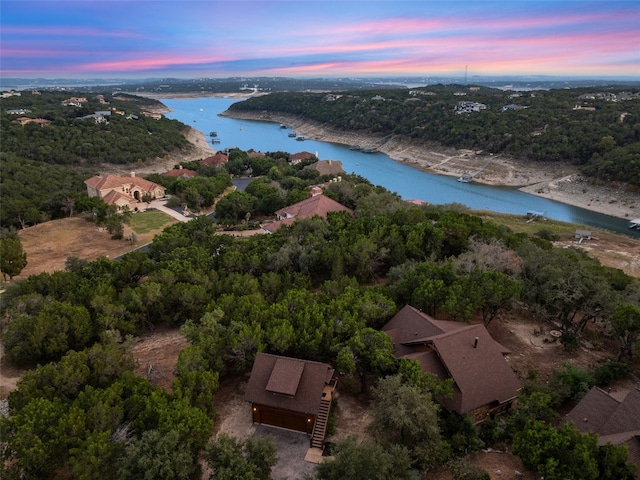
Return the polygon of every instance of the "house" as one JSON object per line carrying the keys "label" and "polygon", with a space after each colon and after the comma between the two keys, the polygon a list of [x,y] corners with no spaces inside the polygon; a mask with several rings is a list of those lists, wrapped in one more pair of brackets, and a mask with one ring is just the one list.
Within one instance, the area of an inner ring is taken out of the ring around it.
{"label": "house", "polygon": [[321,161],[318,161],[304,167],[304,169],[312,169],[317,171],[321,176],[328,175],[332,175],[336,176],[344,173],[342,166],[342,162],[334,160],[325,160]]}
{"label": "house", "polygon": [[325,196],[319,188],[316,187],[311,190],[311,196],[303,201],[297,203],[283,208],[275,212],[276,216],[276,221],[261,226],[263,230],[269,233],[273,233],[283,226],[292,224],[296,219],[307,218],[311,218],[318,216],[326,218],[330,212],[345,211],[352,213],[352,210],[330,198]]}
{"label": "house", "polygon": [[577,429],[584,433],[598,434],[598,445],[604,445],[608,443],[615,445],[627,444],[629,456],[628,462],[637,465],[640,469],[640,391],[637,387],[629,391],[618,399],[598,387],[593,387],[565,417],[565,422],[572,422]]}
{"label": "house", "polygon": [[455,113],[458,114],[477,112],[479,112],[486,109],[487,107],[486,105],[478,102],[463,101],[457,103],[454,109]]}
{"label": "house", "polygon": [[213,166],[220,167],[228,163],[228,156],[223,153],[219,152],[214,155],[206,158],[199,161],[200,164]]}
{"label": "house", "polygon": [[251,403],[253,423],[262,424],[303,432],[311,436],[312,447],[322,448],[326,431],[332,395],[335,389],[334,369],[328,364],[263,353],[257,353],[245,392],[245,401]]}
{"label": "house", "polygon": [[443,406],[462,415],[469,414],[477,424],[488,417],[510,410],[514,405],[518,392],[522,385],[504,357],[508,350],[493,340],[484,325],[437,320],[413,307],[406,305],[381,329],[391,338],[396,358],[406,358],[417,361],[423,371],[431,372],[441,379],[453,378],[453,398],[444,400]]}
{"label": "house", "polygon": [[290,154],[289,161],[292,165],[296,165],[300,163],[305,160],[314,159],[312,160],[317,160],[317,158],[315,154],[309,152],[303,151],[304,152],[299,152],[291,155]]}
{"label": "house", "polygon": [[163,176],[179,178],[184,179],[191,178],[197,176],[197,172],[193,170],[183,168],[180,164],[179,167],[168,171],[161,174]]}
{"label": "house", "polygon": [[133,210],[135,209],[135,204],[141,202],[147,196],[152,199],[158,198],[165,195],[165,188],[155,183],[136,176],[132,171],[130,177],[123,177],[112,175],[91,177],[84,182],[87,187],[87,192],[89,197],[100,197],[105,203],[118,206],[120,209],[126,206]]}

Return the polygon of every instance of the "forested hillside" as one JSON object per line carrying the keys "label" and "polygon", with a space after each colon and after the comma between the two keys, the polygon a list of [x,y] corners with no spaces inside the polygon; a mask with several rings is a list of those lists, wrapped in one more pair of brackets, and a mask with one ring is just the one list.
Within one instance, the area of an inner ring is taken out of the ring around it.
{"label": "forested hillside", "polygon": [[[204,458],[211,470],[236,472],[227,478],[267,478],[272,459],[242,454],[242,448],[231,440],[208,441],[214,416],[212,401],[221,378],[243,378],[259,351],[329,362],[342,373],[342,388],[371,385],[377,399],[384,398],[385,388],[406,402],[418,401],[430,421],[408,436],[379,435],[375,443],[361,447],[396,452],[393,459],[375,454],[371,462],[391,461],[400,471],[394,478],[409,478],[409,468],[427,469],[496,442],[516,441],[528,465],[552,478],[628,479],[623,447],[600,450],[593,439],[569,428],[554,431],[555,409],[595,384],[604,385],[634,369],[640,321],[640,283],[619,271],[606,268],[575,249],[555,249],[545,240],[516,233],[453,208],[411,205],[360,178],[348,177],[327,187],[326,194],[355,210],[353,218],[346,212],[302,220],[273,234],[242,238],[219,234],[219,228],[206,217],[170,227],[155,239],[148,253],[134,252],[117,261],[103,259],[90,263],[71,258],[66,271],[29,277],[9,288],[5,318],[9,326],[3,338],[7,359],[20,365],[39,366],[26,375],[9,399],[10,418],[1,419],[3,477],[48,479],[65,470],[70,478],[138,478],[152,459],[157,478],[197,478],[198,452],[205,451]],[[536,382],[533,371],[515,414],[479,427],[436,406],[448,388],[409,362],[395,360],[390,339],[378,329],[406,303],[445,320],[494,322],[501,313],[518,305],[560,325],[565,349],[574,349],[594,321],[618,340],[608,362],[589,371],[561,368],[549,382]],[[133,375],[126,337],[162,326],[179,328],[192,344],[180,354],[172,393],[168,393]],[[259,180],[245,195],[252,202],[267,198],[275,184]],[[337,463],[319,470],[318,478],[340,478]],[[563,458],[555,472],[535,457],[540,450],[545,459]],[[344,462],[363,453],[343,445]],[[533,438],[542,433],[553,437],[553,448]],[[281,178],[279,186],[300,184],[272,169]],[[589,467],[579,461],[565,462],[578,451]],[[408,424],[413,415],[393,419]],[[244,476],[257,468],[260,476]]]}
{"label": "forested hillside", "polygon": [[81,209],[86,190],[83,181],[96,173],[95,166],[105,162],[119,164],[143,163],[189,145],[181,132],[186,127],[178,121],[145,116],[146,107],[154,101],[121,94],[62,92],[27,92],[0,98],[0,199],[1,207],[0,224],[5,227],[11,226],[22,227],[70,214]]}
{"label": "forested hillside", "polygon": [[[434,142],[447,146],[497,153],[504,153],[532,161],[563,161],[580,165],[584,174],[600,181],[618,181],[640,186],[640,97],[637,90],[611,87],[596,91],[582,88],[517,92],[463,85],[435,85],[411,90],[379,90],[333,93],[277,93],[253,98],[231,105],[230,110],[246,110],[284,113],[323,123],[339,130],[372,133],[380,136],[399,135],[419,141]],[[466,107],[469,113],[461,113],[466,108],[462,102],[469,102]]]}

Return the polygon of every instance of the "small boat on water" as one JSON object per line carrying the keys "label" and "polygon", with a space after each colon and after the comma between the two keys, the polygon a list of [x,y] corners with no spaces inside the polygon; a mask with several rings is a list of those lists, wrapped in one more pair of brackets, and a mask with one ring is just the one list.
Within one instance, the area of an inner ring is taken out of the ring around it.
{"label": "small boat on water", "polygon": [[640,230],[640,218],[638,218],[630,221],[629,229],[636,229]]}
{"label": "small boat on water", "polygon": [[374,148],[370,147],[364,147],[360,150],[364,153],[375,153],[378,151]]}
{"label": "small boat on water", "polygon": [[304,141],[305,139],[305,137],[300,135],[296,137],[296,140],[299,141]]}
{"label": "small boat on water", "polygon": [[464,183],[468,183],[472,181],[473,179],[473,177],[471,175],[467,174],[462,174],[458,179],[458,181]]}
{"label": "small boat on water", "polygon": [[214,138],[213,140],[212,138],[212,142],[213,144],[217,144],[221,143],[220,139],[216,138]]}
{"label": "small boat on water", "polygon": [[213,131],[211,131],[209,135],[211,136],[209,137],[217,137],[217,132]]}
{"label": "small boat on water", "polygon": [[288,135],[288,137],[294,138],[298,135],[294,132],[290,132]]}
{"label": "small boat on water", "polygon": [[280,128],[283,129],[285,129],[289,127],[285,124],[280,124]]}
{"label": "small boat on water", "polygon": [[362,147],[355,145],[351,146],[348,148],[353,151],[361,151],[362,149]]}

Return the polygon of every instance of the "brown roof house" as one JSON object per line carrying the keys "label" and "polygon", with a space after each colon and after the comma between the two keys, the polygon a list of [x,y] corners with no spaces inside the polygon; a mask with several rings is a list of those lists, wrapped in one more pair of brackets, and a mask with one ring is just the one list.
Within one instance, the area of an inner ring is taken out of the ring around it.
{"label": "brown roof house", "polygon": [[289,155],[289,161],[292,165],[296,165],[306,160],[313,159],[313,160],[317,160],[317,155],[306,151],[302,151],[294,154]]}
{"label": "brown roof house", "polygon": [[101,198],[105,203],[115,205],[119,208],[127,206],[133,210],[134,204],[142,201],[144,196],[147,195],[152,199],[158,198],[165,195],[165,188],[155,183],[139,177],[136,177],[133,171],[130,177],[123,177],[112,175],[91,177],[84,182],[87,187],[88,196]]}
{"label": "brown roof house", "polygon": [[183,168],[180,164],[179,167],[165,172],[160,175],[164,176],[185,179],[191,178],[197,176],[197,172],[193,170]]}
{"label": "brown roof house", "polygon": [[510,352],[493,340],[484,325],[437,320],[413,307],[407,305],[396,314],[382,329],[392,340],[396,358],[408,358],[418,362],[422,370],[430,372],[443,380],[450,378],[454,381],[453,398],[444,400],[443,404],[448,410],[471,415],[475,422],[481,422],[488,416],[499,414],[512,408],[522,384],[505,359],[504,355]]}
{"label": "brown roof house", "polygon": [[332,395],[335,388],[334,369],[328,364],[262,353],[257,353],[246,389],[245,400],[251,403],[253,422],[303,432],[311,436],[311,447],[322,448],[325,436]]}
{"label": "brown roof house", "polygon": [[223,166],[228,163],[228,156],[223,153],[219,152],[211,156],[207,157],[199,161],[200,164],[206,165],[210,165],[214,166],[219,167]]}
{"label": "brown roof house", "polygon": [[598,387],[593,387],[566,416],[565,421],[573,423],[576,428],[584,433],[593,433],[598,435],[598,445],[604,445],[608,443],[615,445],[627,444],[629,455],[628,462],[637,465],[640,469],[640,390],[636,388],[629,391],[620,401]]}
{"label": "brown roof house", "polygon": [[283,226],[292,224],[296,219],[307,218],[312,218],[316,216],[326,218],[329,212],[346,211],[352,214],[352,210],[336,201],[324,195],[320,187],[313,187],[311,190],[311,196],[305,200],[283,208],[275,212],[277,221],[262,225],[262,229],[269,233],[273,233]]}

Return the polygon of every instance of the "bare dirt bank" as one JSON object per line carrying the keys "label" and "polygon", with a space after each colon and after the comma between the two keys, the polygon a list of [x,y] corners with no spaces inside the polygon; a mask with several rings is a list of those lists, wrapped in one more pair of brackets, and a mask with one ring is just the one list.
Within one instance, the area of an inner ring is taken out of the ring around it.
{"label": "bare dirt bank", "polygon": [[235,118],[264,120],[287,124],[300,135],[321,141],[374,148],[394,159],[430,173],[459,177],[464,174],[473,175],[473,181],[488,185],[516,187],[525,192],[608,215],[628,219],[640,217],[640,193],[625,185],[609,186],[594,185],[578,174],[577,168],[573,165],[557,163],[533,163],[501,155],[490,155],[470,150],[448,148],[432,144],[420,143],[397,136],[384,137],[353,132],[337,131],[326,125],[293,116],[258,112],[227,112],[221,115]]}

